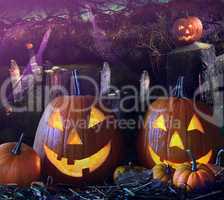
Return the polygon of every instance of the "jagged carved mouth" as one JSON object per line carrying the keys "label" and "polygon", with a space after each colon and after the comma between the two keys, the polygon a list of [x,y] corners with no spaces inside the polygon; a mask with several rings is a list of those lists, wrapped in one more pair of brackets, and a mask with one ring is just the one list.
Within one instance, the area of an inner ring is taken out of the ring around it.
{"label": "jagged carved mouth", "polygon": [[178,40],[184,41],[188,41],[192,39],[193,38],[195,37],[191,36],[183,36],[178,38],[180,39]]}
{"label": "jagged carved mouth", "polygon": [[[162,161],[159,155],[158,156],[149,144],[148,147],[148,151],[151,156],[152,159],[155,164],[166,163],[173,167],[174,168],[176,168],[181,164],[183,163],[172,162],[168,160],[164,160]],[[198,163],[207,164],[210,160],[212,156],[212,151],[211,149],[208,153],[202,156],[198,159],[196,160]]]}
{"label": "jagged carved mouth", "polygon": [[74,177],[81,177],[84,175],[84,171],[86,172],[87,170],[90,174],[91,173],[97,169],[101,166],[102,166],[104,162],[105,162],[109,155],[111,150],[111,141],[110,141],[102,148],[97,152],[89,157],[78,160],[74,160],[74,164],[68,164],[68,159],[64,157],[60,158],[62,159],[60,160],[57,159],[58,155],[55,152],[45,145],[44,146],[45,153],[49,161],[62,173],[69,176]]}

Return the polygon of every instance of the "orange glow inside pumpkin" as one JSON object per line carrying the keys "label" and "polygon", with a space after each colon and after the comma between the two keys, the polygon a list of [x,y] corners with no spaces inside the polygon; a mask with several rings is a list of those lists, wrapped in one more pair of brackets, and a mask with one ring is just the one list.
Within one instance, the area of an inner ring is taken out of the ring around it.
{"label": "orange glow inside pumpkin", "polygon": [[[74,177],[82,177],[83,175],[83,170],[87,169],[90,173],[94,171],[102,165],[106,160],[111,150],[111,140],[109,143],[102,148],[96,153],[86,158],[84,158],[80,160],[74,160],[74,164],[68,164],[68,159],[64,157],[62,157],[59,161],[58,159],[58,155],[46,145],[44,145],[44,149],[47,157],[50,162],[62,173],[69,176]],[[101,111],[94,107],[92,107],[91,110],[88,124],[88,128],[89,128],[93,127],[102,122],[106,119],[105,115]],[[62,134],[64,132],[63,123],[61,115],[59,111],[55,111],[50,116],[48,121],[48,125],[53,128],[60,130]],[[83,143],[77,131],[73,128],[69,133],[67,141],[68,146],[69,145],[83,145]]]}
{"label": "orange glow inside pumpkin", "polygon": [[199,120],[196,115],[193,115],[192,119],[191,120],[187,130],[189,131],[196,130],[200,131],[201,133],[205,133],[205,132]]}
{"label": "orange glow inside pumpkin", "polygon": [[72,129],[69,134],[69,135],[68,139],[67,144],[80,145],[82,145],[83,144],[79,135],[75,130],[76,129]]}
{"label": "orange glow inside pumpkin", "polygon": [[[166,160],[161,161],[160,156],[155,153],[153,149],[152,149],[150,145],[148,145],[148,151],[151,156],[154,163],[157,164],[165,163],[170,165],[171,166],[176,169],[178,167],[183,163],[177,163]],[[198,163],[207,164],[211,159],[213,152],[211,149],[209,152],[198,159],[195,161]]]}
{"label": "orange glow inside pumpkin", "polygon": [[153,128],[157,128],[161,129],[165,131],[167,131],[164,117],[162,114],[161,116],[160,116],[155,120],[153,124]]}
{"label": "orange glow inside pumpkin", "polygon": [[57,112],[53,112],[48,121],[48,125],[53,128],[55,128],[61,131],[62,133],[64,130],[63,125],[63,121],[59,111],[55,111]]}
{"label": "orange glow inside pumpkin", "polygon": [[[160,156],[156,154],[149,144],[148,146],[148,151],[152,158],[155,164],[166,163],[175,168],[176,168],[181,164],[179,163],[172,162],[167,160],[161,161]],[[182,150],[185,150],[185,148],[182,140],[178,132],[176,131],[174,131],[169,143],[169,147],[176,147]],[[194,114],[190,121],[187,131],[190,131],[197,130],[201,133],[205,133],[205,132],[200,121],[195,114]],[[160,115],[153,123],[153,128],[157,128],[163,130],[163,131],[167,131],[165,120],[163,115]],[[197,160],[198,164],[199,163],[207,164],[211,159],[213,152],[211,149],[206,155],[204,155],[198,159]]]}
{"label": "orange glow inside pumpkin", "polygon": [[183,150],[185,149],[182,141],[180,136],[177,131],[175,131],[171,138],[170,142],[169,147],[177,147]]}
{"label": "orange glow inside pumpkin", "polygon": [[88,127],[89,128],[93,127],[102,122],[105,120],[105,116],[101,111],[94,107],[92,107],[91,110],[89,122]]}
{"label": "orange glow inside pumpkin", "polygon": [[197,41],[202,37],[203,31],[203,25],[201,21],[198,17],[190,16],[186,18],[182,18],[178,19],[175,21],[172,29],[173,35],[176,41],[180,44],[189,44],[193,43]]}

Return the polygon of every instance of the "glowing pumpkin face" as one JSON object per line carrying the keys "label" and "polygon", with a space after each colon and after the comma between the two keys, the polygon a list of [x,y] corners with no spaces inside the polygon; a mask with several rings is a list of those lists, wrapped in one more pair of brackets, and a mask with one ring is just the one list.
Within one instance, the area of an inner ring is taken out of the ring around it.
{"label": "glowing pumpkin face", "polygon": [[179,19],[174,23],[172,31],[175,39],[179,44],[190,44],[194,42],[199,40],[201,38],[203,31],[203,26],[199,18],[195,17],[189,17],[187,18],[183,18]]}
{"label": "glowing pumpkin face", "polygon": [[51,175],[57,180],[63,178],[63,182],[90,181],[94,180],[95,178],[100,179],[99,174],[103,177],[109,173],[109,171],[115,167],[119,159],[121,143],[120,145],[120,137],[113,123],[115,120],[114,116],[110,116],[99,108],[97,104],[93,106],[94,97],[87,96],[85,97],[59,97],[52,102],[46,109],[39,124],[36,135],[34,149],[41,155],[43,162],[43,167],[47,175]]}
{"label": "glowing pumpkin face", "polygon": [[[189,161],[189,157],[186,153],[186,149],[191,149],[199,163],[207,163],[211,161],[217,147],[221,146],[224,142],[219,133],[218,128],[202,119],[194,110],[192,101],[188,99],[168,98],[170,99],[157,99],[151,106],[151,110],[147,114],[144,124],[144,128],[139,139],[139,155],[142,162],[148,167],[153,167],[154,164],[165,163],[175,168],[182,163]],[[200,109],[203,113],[209,114],[209,111],[204,104],[197,104]]]}

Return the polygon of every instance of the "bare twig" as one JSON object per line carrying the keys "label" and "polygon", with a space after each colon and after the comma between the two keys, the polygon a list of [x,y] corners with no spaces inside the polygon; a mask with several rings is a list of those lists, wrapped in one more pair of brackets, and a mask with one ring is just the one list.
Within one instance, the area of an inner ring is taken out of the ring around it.
{"label": "bare twig", "polygon": [[223,191],[221,190],[217,190],[219,191],[214,191],[207,194],[201,195],[190,200],[198,200],[210,197],[215,196],[215,195],[223,193]]}

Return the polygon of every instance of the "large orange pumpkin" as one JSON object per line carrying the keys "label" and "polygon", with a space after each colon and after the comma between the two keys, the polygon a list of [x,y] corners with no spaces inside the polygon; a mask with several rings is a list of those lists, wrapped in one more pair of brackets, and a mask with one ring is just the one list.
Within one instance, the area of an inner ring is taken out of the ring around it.
{"label": "large orange pumpkin", "polygon": [[194,17],[190,16],[190,17],[178,19],[174,24],[172,30],[173,35],[178,44],[190,44],[194,42],[199,40],[202,36],[203,30],[203,26],[201,21],[198,17]]}
{"label": "large orange pumpkin", "polygon": [[22,141],[23,135],[21,135],[20,140],[16,143],[13,142],[1,144],[0,147],[0,184],[7,184],[14,183],[20,186],[28,186],[31,182],[36,181],[39,179],[40,173],[40,158],[37,154],[32,148],[25,144],[22,144]]}
{"label": "large orange pumpkin", "polygon": [[76,183],[93,182],[105,179],[105,177],[111,175],[121,156],[121,149],[122,147],[120,135],[115,123],[116,119],[114,115],[110,115],[102,109],[98,102],[94,104],[95,97],[89,96],[63,96],[57,98],[50,103],[46,109],[40,121],[36,134],[34,145],[34,149],[38,152],[41,157],[43,166],[42,167],[45,174],[53,177],[56,182]]}
{"label": "large orange pumpkin", "polygon": [[[200,117],[198,113],[195,112],[193,103],[190,99],[171,97],[169,98],[160,98],[151,104],[146,116],[143,129],[139,137],[138,144],[139,158],[146,167],[152,167],[156,164],[164,163],[168,164],[174,168],[178,167],[182,163],[190,161],[185,149],[191,149],[198,163],[209,163],[214,157],[216,149],[224,144],[224,138],[220,135],[218,127]],[[207,107],[201,103],[196,103],[201,112],[208,114],[212,114]]]}

